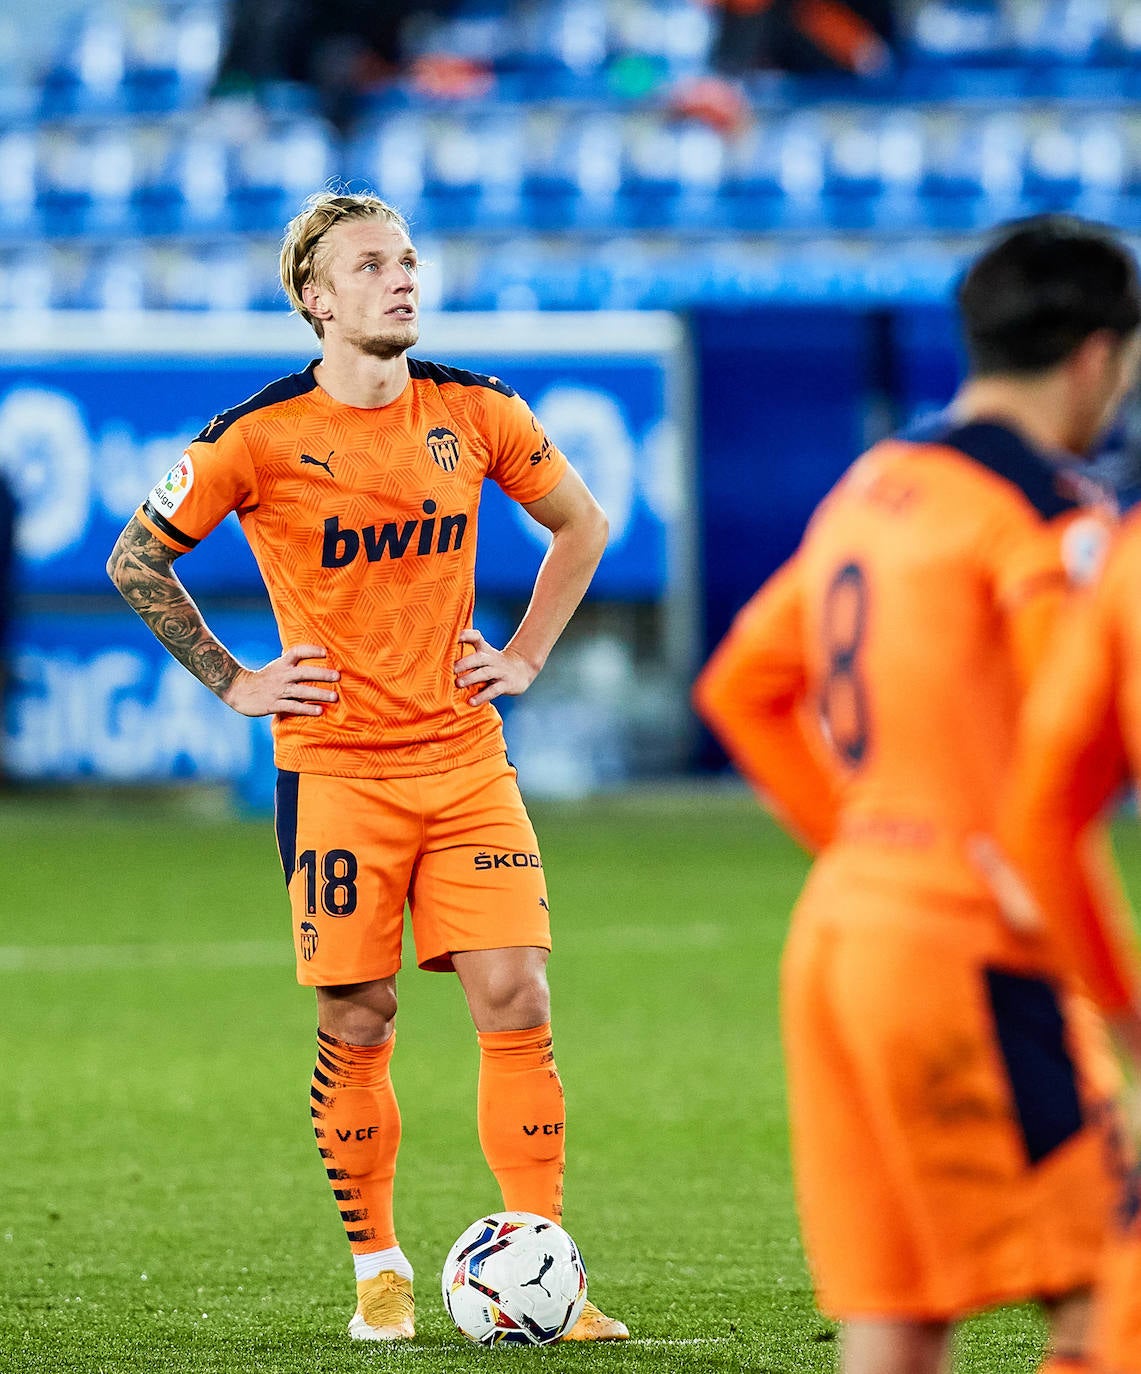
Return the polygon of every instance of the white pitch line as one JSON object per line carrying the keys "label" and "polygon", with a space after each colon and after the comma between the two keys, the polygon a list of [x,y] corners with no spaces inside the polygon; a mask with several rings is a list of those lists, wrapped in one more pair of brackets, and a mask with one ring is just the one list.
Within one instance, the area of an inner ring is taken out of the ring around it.
{"label": "white pitch line", "polygon": [[724,1336],[722,1337],[663,1338],[643,1337],[631,1337],[617,1345],[624,1346],[655,1347],[709,1345],[733,1341],[732,1337]]}
{"label": "white pitch line", "polygon": [[[287,936],[280,940],[248,941],[167,942],[77,945],[0,945],[0,973],[62,974],[101,971],[177,968],[217,969],[288,966],[294,955]],[[728,930],[711,922],[654,928],[621,926],[589,934],[592,947],[602,946],[609,954],[621,951],[666,952],[682,949],[715,949],[729,944]],[[576,944],[581,932],[569,929],[560,936],[556,921],[555,949]]]}
{"label": "white pitch line", "polygon": [[[622,1341],[608,1343],[607,1348],[616,1353],[627,1347],[660,1348],[679,1346],[697,1346],[732,1343],[736,1338],[724,1336],[720,1337],[662,1338],[646,1337],[632,1337]],[[416,1345],[402,1342],[387,1348],[402,1358],[417,1356],[435,1356],[484,1348],[473,1342],[445,1342],[442,1348],[434,1345]],[[495,1348],[521,1351],[534,1348],[524,1345]]]}

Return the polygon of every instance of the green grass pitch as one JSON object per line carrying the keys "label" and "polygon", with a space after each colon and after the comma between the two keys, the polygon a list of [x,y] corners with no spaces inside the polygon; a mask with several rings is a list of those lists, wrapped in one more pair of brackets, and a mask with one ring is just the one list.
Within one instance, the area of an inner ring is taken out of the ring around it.
{"label": "green grass pitch", "polygon": [[[314,1048],[312,994],[293,983],[287,912],[269,823],[225,818],[194,794],[169,799],[102,794],[0,800],[3,930],[0,936],[0,1026],[5,1094],[0,1119],[0,1370],[296,1374],[517,1368],[813,1374],[836,1367],[835,1331],[814,1312],[791,1203],[776,1011],[778,948],[806,862],[741,792],[716,789],[640,794],[577,805],[534,805],[552,898],[556,948],[551,964],[556,1045],[570,1110],[566,1222],[587,1258],[592,1297],[632,1327],[629,1345],[481,1351],[451,1329],[438,1295],[438,1271],[452,1239],[483,1210],[501,1206],[475,1139],[475,1040],[455,979],[418,972],[406,959],[394,1076],[405,1121],[396,1199],[401,1240],[417,1270],[418,1340],[395,1349],[353,1346],[343,1332],[354,1302],[349,1254],[310,1131],[306,1102]],[[1030,1374],[1042,1339],[1036,1314],[1023,1310],[979,1318],[962,1333],[963,1367],[989,1374]],[[1138,871],[1140,850],[1128,830],[1124,861]]]}

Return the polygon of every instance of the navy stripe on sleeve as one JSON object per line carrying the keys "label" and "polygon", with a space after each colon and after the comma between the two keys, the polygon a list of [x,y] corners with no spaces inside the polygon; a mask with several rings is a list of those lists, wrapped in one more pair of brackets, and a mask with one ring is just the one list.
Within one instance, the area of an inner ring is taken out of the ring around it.
{"label": "navy stripe on sleeve", "polygon": [[200,541],[183,533],[160,513],[148,498],[144,503],[142,509],[147,518],[166,536],[183,544],[188,549],[195,548]]}
{"label": "navy stripe on sleeve", "polygon": [[414,379],[429,380],[441,385],[448,383],[492,389],[506,396],[516,395],[513,389],[499,378],[416,358],[408,358],[410,376]]}
{"label": "navy stripe on sleeve", "polygon": [[196,437],[194,442],[215,443],[232,424],[244,416],[253,412],[305,394],[318,386],[312,370],[319,360],[313,361],[301,372],[284,377],[272,382],[253,396],[238,405],[215,416]]}

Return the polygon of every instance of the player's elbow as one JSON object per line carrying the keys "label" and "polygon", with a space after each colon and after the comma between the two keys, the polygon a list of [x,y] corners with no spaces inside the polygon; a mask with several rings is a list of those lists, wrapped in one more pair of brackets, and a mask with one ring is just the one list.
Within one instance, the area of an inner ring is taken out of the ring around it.
{"label": "player's elbow", "polygon": [[107,560],[105,567],[107,575],[116,588],[120,590],[121,547],[122,540],[121,537],[116,543]]}
{"label": "player's elbow", "polygon": [[592,501],[586,515],[586,529],[592,552],[600,560],[608,542],[610,529],[608,517],[597,501]]}
{"label": "player's elbow", "polygon": [[583,566],[592,577],[605,552],[609,536],[609,521],[601,507],[593,499],[577,515],[573,523],[573,537],[577,554]]}
{"label": "player's elbow", "polygon": [[598,533],[604,547],[609,538],[610,525],[608,517],[602,507],[596,503],[595,520]]}

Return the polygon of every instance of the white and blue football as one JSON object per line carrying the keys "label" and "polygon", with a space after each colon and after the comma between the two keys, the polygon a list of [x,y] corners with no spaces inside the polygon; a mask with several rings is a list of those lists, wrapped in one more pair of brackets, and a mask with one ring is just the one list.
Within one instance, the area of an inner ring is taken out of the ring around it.
{"label": "white and blue football", "polygon": [[544,1345],[559,1339],[574,1326],[586,1300],[587,1283],[585,1268],[574,1240],[560,1226],[540,1216],[525,1212],[502,1212],[479,1218],[460,1235],[447,1256],[441,1277],[444,1306],[458,1329],[468,1338],[483,1345],[512,1344]]}

